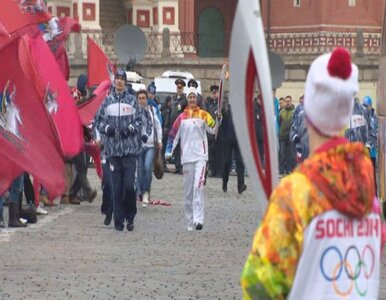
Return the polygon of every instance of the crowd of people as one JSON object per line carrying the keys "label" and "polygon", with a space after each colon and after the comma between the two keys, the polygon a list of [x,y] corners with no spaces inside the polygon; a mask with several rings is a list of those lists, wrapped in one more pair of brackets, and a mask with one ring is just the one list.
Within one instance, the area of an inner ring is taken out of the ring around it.
{"label": "crowd of people", "polygon": [[[277,99],[276,94],[276,90],[273,91],[279,146],[279,176],[282,177],[291,173],[298,164],[306,159],[310,155],[308,130],[306,124],[304,109],[304,95],[299,97],[299,103],[295,108],[290,95]],[[376,167],[378,126],[375,111],[373,107],[372,98],[366,95],[361,101],[358,97],[353,97],[353,109],[348,122],[342,131],[345,137],[351,142],[359,142],[366,146],[371,156],[375,172]]]}
{"label": "crowd of people", "polygon": [[[377,196],[376,171],[377,161],[377,121],[371,97],[367,96],[361,100],[355,97],[359,90],[358,67],[352,63],[349,50],[337,47],[333,52],[321,55],[313,61],[307,74],[304,95],[299,98],[299,105],[295,108],[289,95],[279,99],[273,90],[273,101],[279,151],[279,174],[282,179],[270,196],[267,209],[254,237],[251,250],[242,272],[241,283],[244,299],[377,299],[379,294],[381,260],[386,234],[386,226]],[[176,93],[161,104],[157,96],[157,88],[153,81],[146,90],[134,91],[124,70],[118,69],[113,76],[110,88],[98,109],[90,126],[83,125],[83,147],[80,153],[77,148],[66,162],[66,187],[60,200],[60,204],[79,205],[82,201],[93,202],[98,192],[92,187],[87,177],[88,166],[92,155],[98,174],[102,179],[102,199],[101,212],[105,215],[104,224],[108,227],[114,219],[115,231],[134,230],[138,201],[145,207],[152,203],[151,187],[153,170],[157,169],[157,178],[163,177],[155,163],[160,162],[161,171],[169,172],[170,159],[174,159],[175,173],[183,175],[184,209],[187,231],[202,230],[204,226],[205,187],[208,176],[222,178],[222,192],[228,192],[229,174],[235,160],[238,193],[242,194],[247,188],[244,179],[245,169],[234,127],[231,104],[226,98],[219,109],[219,86],[210,86],[211,95],[205,98],[197,92],[198,84],[193,78],[186,84],[183,79],[175,79]],[[0,195],[0,228],[6,227],[3,206],[8,204],[8,227],[22,228],[38,221],[36,214],[47,214],[45,207],[57,205],[49,198],[49,181],[44,182],[48,190],[26,172],[14,179],[7,193]],[[261,165],[265,167],[264,127],[267,121],[259,93],[253,100],[254,127]],[[72,91],[74,102],[80,106],[91,99],[87,87],[87,76],[81,75]],[[51,41],[62,32],[48,11],[41,17],[51,28],[50,32],[40,32],[45,41]],[[9,40],[24,33],[22,27],[30,24],[25,24],[10,34],[3,28]],[[36,14],[45,10],[42,2],[31,11]],[[11,100],[3,90],[2,107]],[[55,53],[60,47],[54,42],[50,50]],[[26,22],[39,23],[40,21],[26,18]],[[79,149],[81,143],[79,122]]]}
{"label": "crowd of people", "polygon": [[[216,84],[210,87],[210,95],[205,98],[197,92],[198,83],[193,79],[189,79],[187,85],[195,104],[189,103],[189,94],[184,93],[186,82],[181,79],[175,80],[176,90],[175,95],[167,97],[164,103],[159,102],[154,82],[151,82],[146,90],[135,92],[127,82],[125,71],[121,70],[115,74],[115,78],[109,94],[97,114],[91,128],[84,126],[84,134],[85,144],[94,141],[100,147],[103,173],[102,186],[102,212],[105,216],[105,225],[110,224],[114,214],[115,226],[119,230],[123,229],[123,219],[127,219],[128,228],[132,229],[136,210],[136,202],[140,201],[145,208],[151,200],[151,189],[153,165],[155,153],[159,150],[163,163],[163,171],[183,174],[184,166],[187,176],[188,164],[192,159],[185,160],[192,153],[194,162],[201,161],[200,165],[204,175],[197,171],[197,188],[201,184],[205,184],[207,176],[222,178],[222,192],[227,192],[230,172],[234,164],[237,175],[237,190],[240,195],[247,189],[244,178],[246,172],[234,128],[230,103],[225,99],[220,112],[218,112],[219,88]],[[273,99],[279,148],[279,177],[292,173],[298,164],[309,156],[309,140],[304,111],[304,96],[299,97],[299,103],[295,108],[290,95],[278,99],[273,89]],[[28,174],[23,174],[12,185],[6,198],[10,212],[8,226],[13,227],[25,227],[27,222],[36,222],[35,214],[48,214],[42,205],[49,206],[56,205],[48,200],[43,186],[40,190],[39,201],[35,201],[32,184]],[[374,167],[375,174],[377,150],[377,119],[373,109],[371,97],[366,96],[361,104],[358,98],[354,98],[354,108],[344,134],[350,141],[363,143],[369,151]],[[79,204],[83,201],[92,202],[97,195],[96,189],[91,187],[87,177],[87,171],[90,158],[84,150],[66,163],[66,175],[67,187],[60,201],[61,204]],[[185,120],[190,118],[201,120],[210,127],[218,126],[218,133],[215,137],[214,130],[202,131],[196,136],[205,136],[203,149],[194,149],[196,137],[189,132],[189,138],[184,137],[185,127],[179,128],[180,124],[190,124]],[[264,168],[263,113],[261,109],[261,100],[258,93],[253,102],[256,137],[261,161]],[[86,75],[79,75],[76,87],[71,90],[76,105],[80,105],[88,99],[87,79]],[[0,227],[4,227],[3,208],[4,197],[0,197]],[[24,191],[27,205],[22,205],[22,191]],[[191,196],[185,185],[185,199]],[[173,159],[175,168],[170,170],[170,159]],[[188,228],[193,228],[189,215]],[[201,193],[192,189],[192,196]],[[202,227],[203,220],[192,223],[200,223]],[[196,182],[187,178],[188,182]],[[181,152],[185,146],[190,145]],[[174,139],[178,140],[173,144]]]}
{"label": "crowd of people", "polygon": [[[244,179],[245,169],[238,145],[233,123],[230,105],[227,99],[223,103],[221,112],[218,112],[219,88],[216,84],[210,87],[210,95],[205,98],[197,92],[198,82],[191,78],[187,83],[181,79],[175,79],[176,91],[175,95],[167,97],[164,103],[160,103],[154,82],[149,83],[147,90],[134,91],[127,81],[125,70],[118,70],[115,74],[114,81],[106,98],[101,105],[91,125],[83,128],[85,147],[78,155],[66,161],[66,188],[60,200],[60,204],[68,204],[79,205],[82,201],[91,202],[97,197],[97,191],[89,182],[87,175],[90,158],[87,148],[88,144],[93,143],[99,147],[102,173],[102,202],[101,211],[105,216],[104,223],[108,226],[114,219],[114,228],[119,231],[124,229],[125,221],[127,230],[132,231],[134,227],[134,219],[137,212],[137,202],[146,208],[151,202],[151,188],[155,155],[159,153],[162,159],[163,172],[171,172],[184,175],[185,211],[188,230],[202,230],[204,222],[204,194],[203,189],[208,176],[222,178],[222,191],[227,193],[229,177],[234,161],[237,174],[237,190],[240,195],[247,189]],[[37,222],[36,214],[48,214],[44,207],[55,206],[54,201],[49,201],[42,186],[39,201],[35,201],[34,189],[27,173],[23,174],[12,185],[8,193],[0,198],[0,227],[5,227],[3,215],[3,201],[9,206],[8,227],[26,227],[28,223]],[[71,90],[76,105],[80,106],[90,98],[87,86],[87,76],[79,75],[76,86]],[[22,205],[24,191],[27,205]]]}
{"label": "crowd of people", "polygon": [[[338,299],[342,293],[335,283],[332,295],[332,282],[346,283],[356,279],[357,290],[365,285],[368,299],[376,299],[378,293],[381,246],[386,236],[380,213],[380,207],[376,194],[377,121],[370,96],[366,96],[361,103],[354,95],[358,92],[358,74],[356,66],[351,63],[348,52],[340,49],[337,54],[326,54],[316,59],[311,66],[306,82],[305,95],[299,98],[299,104],[295,109],[291,96],[277,99],[274,91],[275,118],[279,145],[279,173],[283,178],[270,197],[268,208],[254,239],[252,250],[244,267],[241,282],[245,298],[282,299],[305,299],[312,294],[318,299]],[[151,189],[154,158],[158,151],[163,159],[163,171],[169,172],[168,163],[174,157],[175,174],[183,174],[184,209],[187,231],[202,230],[204,226],[205,187],[207,175],[222,178],[222,190],[227,193],[230,169],[234,160],[236,164],[238,194],[242,194],[247,188],[244,181],[245,170],[234,128],[231,105],[226,99],[218,112],[218,85],[211,86],[211,95],[205,99],[197,92],[197,81],[190,80],[185,94],[185,80],[176,79],[176,94],[161,104],[156,96],[156,87],[153,82],[144,90],[135,92],[127,85],[126,71],[119,69],[116,73],[111,88],[98,110],[90,127],[84,126],[84,144],[95,143],[98,147],[103,171],[101,212],[105,215],[104,224],[109,227],[113,219],[116,231],[133,230],[139,200],[145,208],[151,203]],[[9,208],[8,227],[27,227],[26,223],[37,223],[36,214],[48,214],[44,208],[35,204],[40,202],[47,206],[56,205],[48,200],[44,187],[40,187],[39,201],[35,200],[34,188],[28,174],[23,174],[14,180],[7,196],[0,197],[0,227],[4,227],[3,206],[6,197]],[[67,188],[60,201],[61,204],[80,204],[82,200],[92,202],[98,194],[86,178],[89,159],[86,145],[85,150],[67,162]],[[264,167],[264,115],[259,94],[253,101],[254,125],[261,163]],[[80,76],[73,94],[77,105],[88,101],[85,76]],[[330,61],[341,60],[346,69],[330,67]],[[348,280],[340,280],[343,268]],[[336,265],[333,254],[342,261]],[[23,191],[27,204],[23,207]]]}

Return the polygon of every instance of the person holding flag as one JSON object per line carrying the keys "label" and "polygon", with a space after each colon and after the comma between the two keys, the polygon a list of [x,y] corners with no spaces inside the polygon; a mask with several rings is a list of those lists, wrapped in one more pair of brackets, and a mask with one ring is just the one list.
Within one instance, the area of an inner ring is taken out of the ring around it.
{"label": "person holding flag", "polygon": [[165,159],[168,160],[172,157],[172,153],[180,139],[181,151],[181,163],[183,168],[184,184],[184,207],[185,215],[188,224],[187,228],[190,232],[194,229],[199,230],[203,229],[204,217],[204,188],[206,164],[208,157],[208,141],[206,132],[213,134],[214,130],[215,122],[209,113],[199,108],[197,104],[197,98],[198,94],[196,89],[192,87],[187,91],[188,102],[188,106],[176,119],[169,133],[165,155]]}
{"label": "person holding flag", "polygon": [[351,63],[350,53],[344,48],[337,48],[331,53],[320,56],[311,64],[306,81],[304,105],[304,114],[309,133],[310,157],[297,167],[293,173],[283,179],[271,195],[268,207],[262,222],[255,235],[251,252],[246,262],[241,279],[244,299],[343,299],[378,299],[383,226],[381,220],[379,202],[375,196],[374,179],[370,157],[364,145],[360,143],[351,143],[341,135],[349,122],[354,103],[353,98],[358,89],[358,67]]}

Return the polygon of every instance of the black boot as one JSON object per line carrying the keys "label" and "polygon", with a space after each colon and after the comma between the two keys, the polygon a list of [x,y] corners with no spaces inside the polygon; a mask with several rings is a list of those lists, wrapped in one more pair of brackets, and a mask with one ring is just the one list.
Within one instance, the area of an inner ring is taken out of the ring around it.
{"label": "black boot", "polygon": [[22,223],[19,218],[19,204],[10,201],[8,206],[9,212],[9,216],[8,227],[27,227],[27,224]]}
{"label": "black boot", "polygon": [[227,184],[224,180],[222,184],[222,189],[224,193],[227,192]]}
{"label": "black boot", "polygon": [[30,204],[24,207],[23,208],[20,201],[19,210],[19,217],[27,220],[27,223],[31,223],[32,224],[37,223],[37,220],[36,209],[33,203]]}
{"label": "black boot", "polygon": [[106,213],[106,214],[105,218],[104,223],[106,226],[110,225],[110,224],[112,220],[112,213]]}
{"label": "black boot", "polygon": [[238,193],[241,194],[247,189],[247,186],[244,184],[239,184],[238,187]]}

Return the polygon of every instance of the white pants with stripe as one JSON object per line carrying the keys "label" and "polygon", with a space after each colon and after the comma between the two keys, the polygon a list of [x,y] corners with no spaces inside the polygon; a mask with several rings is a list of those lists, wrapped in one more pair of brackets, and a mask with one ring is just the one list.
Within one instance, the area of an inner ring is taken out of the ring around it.
{"label": "white pants with stripe", "polygon": [[184,198],[184,210],[185,216],[189,226],[191,226],[198,223],[203,224],[204,218],[204,187],[205,175],[206,161],[202,160],[196,162],[183,164],[183,168]]}

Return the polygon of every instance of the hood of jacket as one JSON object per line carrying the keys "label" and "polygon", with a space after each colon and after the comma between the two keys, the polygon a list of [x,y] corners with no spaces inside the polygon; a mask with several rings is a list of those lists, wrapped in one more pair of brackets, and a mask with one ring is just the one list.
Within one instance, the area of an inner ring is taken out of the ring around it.
{"label": "hood of jacket", "polygon": [[309,179],[326,197],[330,202],[332,206],[340,212],[350,217],[361,218],[371,211],[372,206],[375,193],[374,179],[372,165],[367,149],[360,143],[350,143],[346,140],[342,138],[337,140],[332,140],[319,148],[314,155],[299,166],[298,171],[306,175]]}

